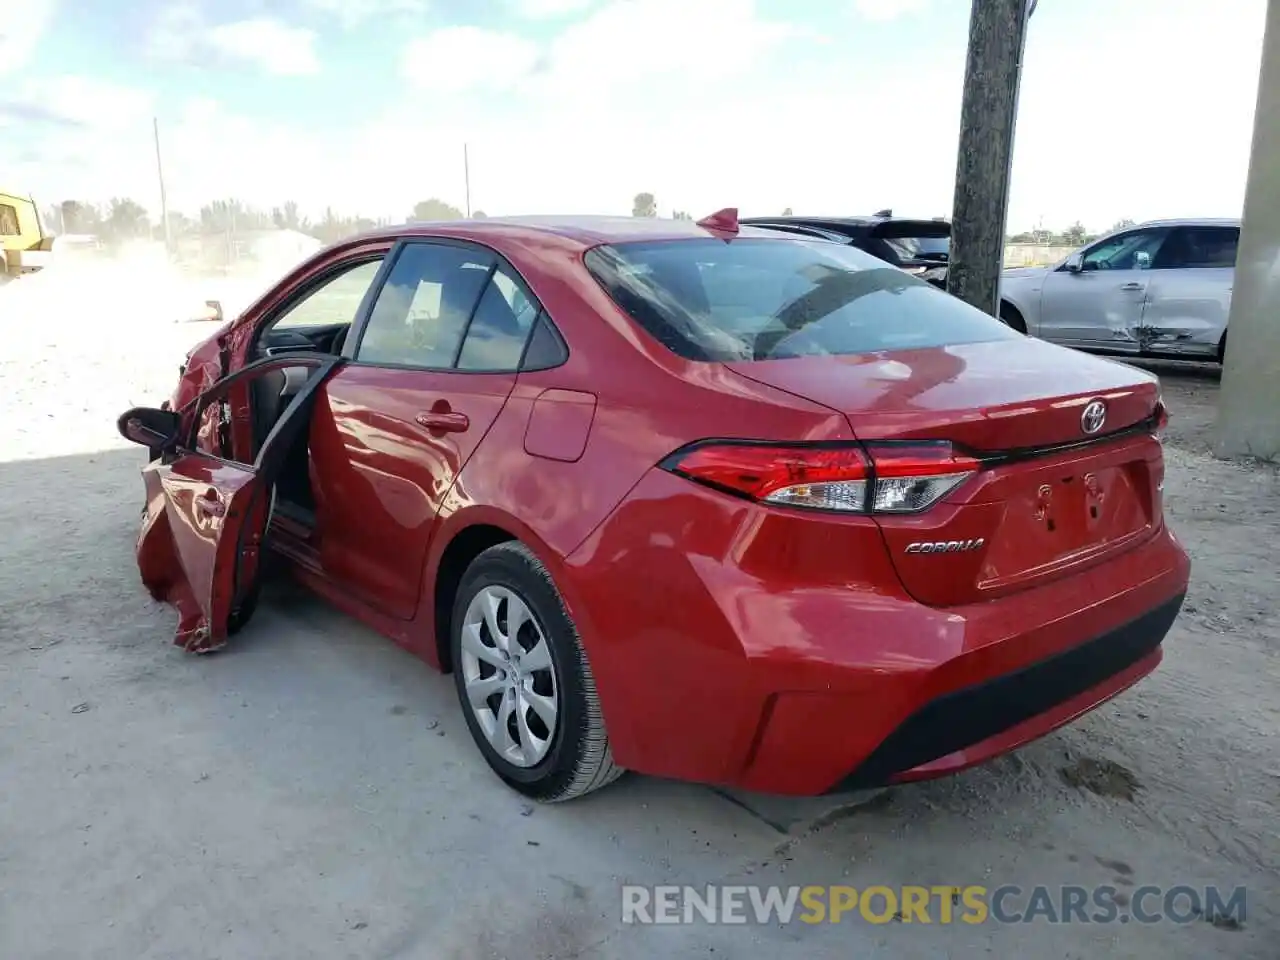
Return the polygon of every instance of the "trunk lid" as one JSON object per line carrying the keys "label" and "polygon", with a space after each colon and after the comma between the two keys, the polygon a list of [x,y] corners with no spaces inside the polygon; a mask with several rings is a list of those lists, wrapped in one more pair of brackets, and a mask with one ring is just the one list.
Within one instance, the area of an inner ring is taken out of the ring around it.
{"label": "trunk lid", "polygon": [[1081,426],[1082,409],[1096,397],[1107,404],[1106,419],[1098,434],[1107,434],[1138,423],[1151,415],[1159,395],[1158,379],[1142,370],[1028,337],[937,348],[844,356],[807,356],[774,360],[733,362],[725,365],[735,373],[846,413],[856,434],[861,440],[942,439],[982,452],[1044,447],[1088,439]]}
{"label": "trunk lid", "polygon": [[[924,604],[947,606],[993,598],[1079,571],[1147,539],[1161,524],[1162,448],[1153,431],[1141,429],[1155,414],[1159,398],[1158,379],[1135,368],[1027,338],[922,350],[839,357],[812,357],[726,364],[735,373],[842,411],[858,439],[873,448],[877,441],[948,441],[983,461],[978,473],[929,510],[917,515],[881,515],[876,518],[895,566],[907,590]],[[1086,408],[1099,399],[1106,409],[1103,424],[1090,432],[1083,427]]]}

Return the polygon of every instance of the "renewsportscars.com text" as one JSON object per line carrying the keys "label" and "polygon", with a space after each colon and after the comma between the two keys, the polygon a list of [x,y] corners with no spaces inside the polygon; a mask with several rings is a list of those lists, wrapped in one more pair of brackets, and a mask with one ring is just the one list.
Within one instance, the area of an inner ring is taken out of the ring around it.
{"label": "renewsportscars.com text", "polygon": [[622,887],[622,922],[632,924],[763,924],[864,922],[877,925],[891,922],[932,924],[1035,923],[1063,924],[1190,923],[1210,920],[1217,924],[1244,925],[1246,910],[1246,888],[1143,885],[1123,890],[1110,886],[983,886],[921,885],[852,887],[840,885],[774,886],[741,885]]}

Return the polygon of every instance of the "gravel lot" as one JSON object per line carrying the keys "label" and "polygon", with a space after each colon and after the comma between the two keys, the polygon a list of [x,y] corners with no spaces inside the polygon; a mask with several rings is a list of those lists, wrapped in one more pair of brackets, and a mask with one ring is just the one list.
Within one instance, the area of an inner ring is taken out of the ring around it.
{"label": "gravel lot", "polygon": [[[871,803],[819,817],[814,804],[738,805],[708,789],[631,776],[581,803],[532,809],[498,783],[472,748],[448,679],[288,585],[273,586],[253,625],[221,656],[195,659],[170,646],[174,614],[146,597],[133,562],[144,453],[116,437],[113,419],[128,406],[167,396],[183,353],[209,326],[163,323],[150,309],[105,309],[100,301],[17,299],[0,290],[0,531],[0,958],[401,958],[898,957],[1276,958],[1280,880],[1280,667],[1274,544],[1280,536],[1280,482],[1274,469],[1220,463],[1206,456],[1218,384],[1211,374],[1173,366],[1160,368],[1173,414],[1166,499],[1173,524],[1194,555],[1193,591],[1156,674],[1106,707],[1015,755],[949,780],[891,791]],[[938,925],[621,926],[621,883],[1044,884],[1248,887],[1246,923]]]}

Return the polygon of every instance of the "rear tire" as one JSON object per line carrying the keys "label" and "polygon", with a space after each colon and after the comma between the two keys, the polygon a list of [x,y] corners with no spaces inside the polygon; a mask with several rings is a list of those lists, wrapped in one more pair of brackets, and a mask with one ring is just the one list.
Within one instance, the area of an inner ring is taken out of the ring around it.
{"label": "rear tire", "polygon": [[1017,309],[1011,304],[1006,301],[1002,301],[999,310],[999,319],[1012,329],[1025,335],[1027,331],[1025,320]]}
{"label": "rear tire", "polygon": [[508,786],[535,800],[549,803],[573,799],[609,784],[624,772],[613,760],[591,668],[576,629],[546,567],[524,544],[509,540],[483,551],[464,573],[454,601],[450,636],[454,678],[462,711],[474,741],[491,768]]}

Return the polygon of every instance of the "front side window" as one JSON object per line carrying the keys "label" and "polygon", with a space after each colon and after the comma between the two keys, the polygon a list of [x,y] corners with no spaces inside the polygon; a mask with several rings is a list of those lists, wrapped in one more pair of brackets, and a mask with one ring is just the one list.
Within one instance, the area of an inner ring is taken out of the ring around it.
{"label": "front side window", "polygon": [[372,284],[382,263],[380,257],[355,264],[322,282],[320,286],[308,293],[269,325],[272,330],[326,326],[352,323],[365,295]]}
{"label": "front side window", "polygon": [[17,210],[14,206],[0,203],[0,236],[18,236],[21,232],[18,220]]}
{"label": "front side window", "polygon": [[731,362],[914,349],[1007,339],[1021,336],[996,319],[852,246],[780,237],[776,239],[745,238],[728,241],[701,239],[634,242],[592,248],[584,258],[589,271],[625,313],[670,350],[687,359]]}
{"label": "front side window", "polygon": [[373,306],[355,356],[358,361],[377,364],[404,365],[433,369],[449,369],[455,365],[466,329],[489,279],[496,259],[490,254],[470,248],[445,244],[413,243],[404,246]]}
{"label": "front side window", "polygon": [[1103,241],[1088,251],[1083,258],[1082,265],[1083,270],[1132,270],[1149,268],[1154,261],[1169,231],[1163,229],[1133,231]]}

